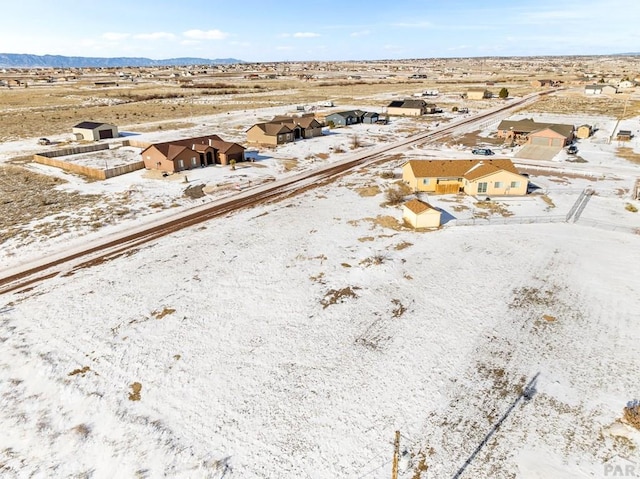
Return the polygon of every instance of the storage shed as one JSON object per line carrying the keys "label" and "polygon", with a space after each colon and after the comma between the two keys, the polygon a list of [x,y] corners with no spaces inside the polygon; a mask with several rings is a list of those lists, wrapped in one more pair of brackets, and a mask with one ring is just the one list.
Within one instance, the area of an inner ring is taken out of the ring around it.
{"label": "storage shed", "polygon": [[118,129],[115,125],[105,123],[101,123],[86,121],[78,124],[73,127],[72,132],[77,140],[83,140],[94,141],[104,139],[116,138],[119,136]]}

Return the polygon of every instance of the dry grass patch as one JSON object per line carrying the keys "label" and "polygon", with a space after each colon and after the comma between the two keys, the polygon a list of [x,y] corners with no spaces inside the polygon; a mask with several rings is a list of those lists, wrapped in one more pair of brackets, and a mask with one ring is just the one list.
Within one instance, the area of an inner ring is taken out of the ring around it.
{"label": "dry grass patch", "polygon": [[631,203],[627,203],[625,206],[625,210],[634,213],[638,212],[638,208],[632,204]]}
{"label": "dry grass patch", "polygon": [[474,203],[474,207],[481,209],[486,210],[486,212],[479,212],[475,214],[475,217],[482,218],[486,218],[490,215],[499,215],[504,217],[508,217],[513,216],[513,213],[506,208],[506,205],[497,202],[491,201],[479,201]]}
{"label": "dry grass patch", "polygon": [[549,209],[551,208],[555,208],[556,206],[552,199],[550,197],[546,195],[542,195],[541,197],[544,202],[548,205]]}
{"label": "dry grass patch", "polygon": [[294,159],[280,159],[279,161],[283,168],[286,172],[291,171],[297,167],[298,165],[298,160]]}
{"label": "dry grass patch", "polygon": [[150,314],[157,319],[161,319],[168,315],[172,314],[176,312],[176,310],[172,308],[164,307],[162,310],[158,311],[154,311]]}
{"label": "dry grass patch", "polygon": [[361,288],[356,287],[351,287],[350,286],[340,289],[332,289],[327,292],[324,297],[320,302],[324,310],[331,305],[342,303],[349,298],[359,298],[355,291]]}
{"label": "dry grass patch", "polygon": [[130,129],[140,133],[160,131],[166,131],[183,129],[194,128],[198,124],[190,122],[175,121],[173,122],[165,122],[158,124],[134,126]]}
{"label": "dry grass patch", "polygon": [[356,188],[357,193],[362,197],[372,197],[377,195],[381,193],[381,192],[380,188],[376,185],[375,186]]}
{"label": "dry grass patch", "polygon": [[407,248],[413,245],[414,244],[406,241],[404,241],[394,246],[394,249],[399,251]]}
{"label": "dry grass patch", "polygon": [[358,241],[361,242],[371,242],[375,240],[375,238],[371,236],[368,236],[364,237],[358,238]]}
{"label": "dry grass patch", "polygon": [[374,265],[380,265],[386,262],[387,258],[383,255],[381,254],[377,254],[373,256],[368,258],[363,259],[359,264],[363,266],[368,267]]}
{"label": "dry grass patch", "polygon": [[616,155],[626,160],[636,164],[640,164],[640,153],[636,153],[632,148],[628,147],[618,147],[616,151]]}
{"label": "dry grass patch", "polygon": [[554,322],[558,319],[556,317],[549,315],[545,315],[547,314],[543,315],[543,320],[547,321],[548,322]]}
{"label": "dry grass patch", "polygon": [[129,395],[128,397],[130,401],[139,401],[141,398],[141,394],[142,384],[138,382],[135,382],[130,385],[132,391]]}
{"label": "dry grass patch", "polygon": [[71,376],[80,375],[84,377],[86,373],[90,371],[90,367],[86,366],[84,366],[84,367],[76,369],[69,373],[68,376]]}

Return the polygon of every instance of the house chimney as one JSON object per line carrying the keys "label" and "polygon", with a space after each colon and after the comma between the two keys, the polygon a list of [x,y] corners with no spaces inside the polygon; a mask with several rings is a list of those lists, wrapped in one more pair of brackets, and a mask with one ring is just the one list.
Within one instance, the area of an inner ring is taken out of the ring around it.
{"label": "house chimney", "polygon": [[208,140],[209,146],[212,146],[212,140],[210,137]]}
{"label": "house chimney", "polygon": [[197,145],[193,144],[192,145],[192,150],[196,151],[195,150],[195,146]]}

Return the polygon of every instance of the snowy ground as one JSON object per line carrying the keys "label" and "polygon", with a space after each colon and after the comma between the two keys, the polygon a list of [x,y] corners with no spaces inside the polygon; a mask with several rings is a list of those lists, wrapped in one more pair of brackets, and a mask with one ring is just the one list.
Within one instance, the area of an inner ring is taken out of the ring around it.
{"label": "snowy ground", "polygon": [[[552,175],[531,175],[541,192],[529,197],[499,201],[510,214],[529,216],[565,214],[585,186],[597,190],[577,224],[458,226],[453,221],[437,232],[418,233],[399,227],[400,208],[382,206],[385,191],[398,179],[383,180],[380,175],[404,161],[401,157],[281,202],[244,211],[171,235],[109,262],[56,277],[28,291],[0,296],[0,471],[3,477],[389,478],[394,430],[402,431],[401,450],[408,450],[412,466],[400,476],[411,479],[422,462],[429,467],[418,477],[565,478],[605,478],[605,465],[637,461],[640,433],[619,422],[626,402],[638,398],[640,296],[636,270],[640,260],[640,234],[612,230],[611,225],[640,225],[639,214],[625,210],[625,203],[639,204],[618,191],[631,188],[639,167],[615,156],[615,145],[594,144],[605,149],[600,162],[575,164],[556,158]],[[316,155],[349,145],[355,131],[364,142],[402,130],[363,126],[261,153],[260,161],[234,171],[214,167],[187,172],[189,183],[223,184],[286,175],[286,159],[297,159],[293,171],[325,161]],[[143,171],[93,184],[56,171],[71,181],[64,187],[113,194],[129,191],[136,202],[176,198],[186,186],[180,176],[167,180],[146,178]],[[4,245],[14,254],[1,260],[14,264],[84,239],[75,235],[50,244]],[[431,197],[427,199],[457,218],[469,218],[481,209],[471,197]],[[465,148],[428,145],[409,151],[404,157],[472,157]],[[529,400],[521,399],[524,385],[537,378]],[[140,216],[129,219],[133,225],[146,219]],[[362,193],[377,185],[378,194]]]}

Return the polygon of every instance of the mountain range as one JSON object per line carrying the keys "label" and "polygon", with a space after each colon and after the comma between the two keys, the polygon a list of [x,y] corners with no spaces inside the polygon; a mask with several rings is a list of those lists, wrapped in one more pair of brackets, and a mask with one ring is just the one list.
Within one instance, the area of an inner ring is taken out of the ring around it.
{"label": "mountain range", "polygon": [[244,63],[242,60],[231,58],[214,59],[194,58],[177,58],[157,60],[139,57],[84,57],[53,55],[43,55],[0,53],[0,68],[74,68],[129,67],[160,66],[177,66],[200,65]]}

